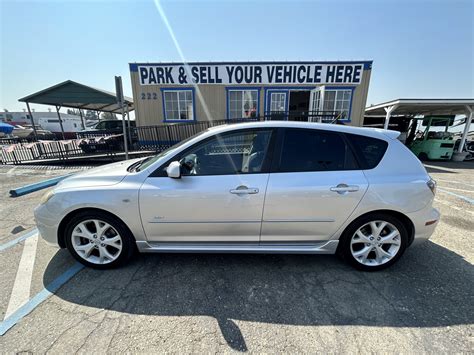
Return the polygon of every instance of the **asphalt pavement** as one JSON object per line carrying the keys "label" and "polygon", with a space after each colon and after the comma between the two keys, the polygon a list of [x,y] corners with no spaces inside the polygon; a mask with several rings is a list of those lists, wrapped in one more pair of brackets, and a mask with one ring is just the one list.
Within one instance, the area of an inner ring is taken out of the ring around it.
{"label": "asphalt pavement", "polygon": [[23,308],[31,311],[18,319],[0,338],[0,352],[66,353],[169,352],[189,353],[234,352],[398,352],[472,352],[474,324],[474,162],[454,163],[439,163],[429,162],[426,169],[439,182],[435,205],[442,213],[441,221],[432,239],[422,245],[409,248],[401,260],[389,269],[381,272],[367,273],[356,271],[333,256],[296,255],[164,254],[144,254],[137,257],[126,267],[109,271],[79,268],[68,252],[51,247],[35,236],[16,242],[21,236],[34,232],[33,209],[46,190],[15,198],[9,197],[8,191],[12,188],[75,171],[70,169],[58,170],[0,167],[0,318],[6,320]]}

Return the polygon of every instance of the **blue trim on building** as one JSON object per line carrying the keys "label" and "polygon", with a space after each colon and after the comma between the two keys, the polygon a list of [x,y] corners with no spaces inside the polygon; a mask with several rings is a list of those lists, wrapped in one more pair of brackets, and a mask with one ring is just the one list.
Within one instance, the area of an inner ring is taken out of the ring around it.
{"label": "blue trim on building", "polygon": [[[162,87],[164,88],[160,88],[162,99],[163,123],[175,123],[192,122],[197,121],[197,117],[195,99],[195,88],[193,87]],[[167,91],[191,91],[192,93],[193,111],[193,119],[191,120],[183,120],[167,119],[166,116],[166,111],[164,93]]]}
{"label": "blue trim on building", "polygon": [[240,85],[242,86],[229,86],[225,87],[226,91],[226,118],[227,120],[231,120],[230,116],[229,99],[229,91],[257,91],[257,106],[256,111],[258,116],[260,116],[260,94],[262,87],[248,86]]}
{"label": "blue trim on building", "polygon": [[361,60],[363,61],[290,61],[287,62],[283,61],[279,61],[243,62],[191,62],[187,63],[179,62],[149,63],[129,63],[129,67],[131,72],[138,72],[138,66],[181,66],[186,64],[190,66],[197,65],[260,65],[300,65],[325,64],[329,65],[334,64],[334,65],[341,64],[363,64],[365,70],[371,69],[373,61]]}

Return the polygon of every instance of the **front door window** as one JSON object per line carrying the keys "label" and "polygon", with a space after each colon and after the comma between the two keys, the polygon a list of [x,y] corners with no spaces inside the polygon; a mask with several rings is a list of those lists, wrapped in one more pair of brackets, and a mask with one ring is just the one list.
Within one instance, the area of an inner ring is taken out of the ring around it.
{"label": "front door window", "polygon": [[270,141],[271,134],[271,130],[247,130],[245,131],[222,135],[218,135],[207,141],[192,148],[184,154],[180,161],[183,167],[183,176],[189,175],[193,176],[212,175],[226,175],[256,173],[263,172],[265,160]]}

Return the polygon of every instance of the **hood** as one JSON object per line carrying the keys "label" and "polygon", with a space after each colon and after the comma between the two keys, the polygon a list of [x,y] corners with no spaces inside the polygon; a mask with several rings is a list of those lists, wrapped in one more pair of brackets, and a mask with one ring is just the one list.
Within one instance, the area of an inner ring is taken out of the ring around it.
{"label": "hood", "polygon": [[139,158],[105,165],[84,171],[73,175],[64,179],[57,185],[56,189],[63,189],[75,187],[84,187],[107,186],[115,185],[121,182],[129,173],[127,169],[129,166],[144,158]]}

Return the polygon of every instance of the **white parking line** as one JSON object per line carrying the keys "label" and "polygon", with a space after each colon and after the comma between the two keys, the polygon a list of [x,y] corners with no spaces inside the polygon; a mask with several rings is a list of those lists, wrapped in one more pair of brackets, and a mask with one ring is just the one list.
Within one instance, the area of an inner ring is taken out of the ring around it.
{"label": "white parking line", "polygon": [[0,324],[0,336],[2,336],[25,316],[29,314],[32,311],[45,300],[54,293],[63,285],[76,274],[83,269],[83,265],[79,263],[75,263],[74,265],[61,275],[53,281],[45,288],[37,294],[29,301],[25,304],[9,317],[5,319]]}
{"label": "white parking line", "polygon": [[472,184],[471,184],[464,182],[455,181],[443,179],[435,178],[436,181],[440,181],[449,183],[450,184],[459,184],[468,186],[473,187],[474,187],[474,185]]}
{"label": "white parking line", "polygon": [[443,193],[445,193],[463,200],[471,204],[474,204],[474,199],[468,197],[463,195],[454,193],[450,191],[446,190],[443,189],[438,187],[437,190]]}
{"label": "white parking line", "polygon": [[457,191],[470,193],[474,193],[474,190],[469,190],[456,188],[444,186],[438,186],[444,189],[447,189]]}
{"label": "white parking line", "polygon": [[18,269],[8,305],[5,315],[5,318],[7,318],[28,301],[30,297],[31,284],[36,253],[38,241],[38,233],[32,238],[26,239]]}
{"label": "white parking line", "polygon": [[453,205],[450,203],[438,198],[436,198],[436,202],[444,205],[455,210],[460,211],[464,213],[467,213],[473,216],[474,216],[474,212],[471,211],[464,208],[456,207],[458,206]]}

